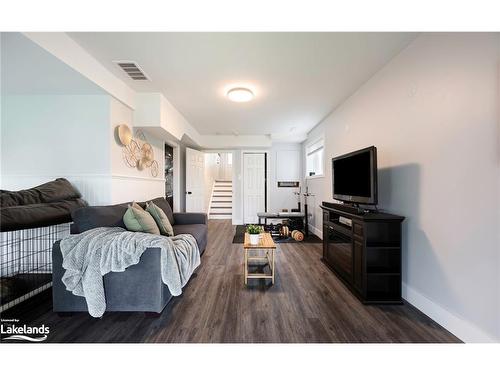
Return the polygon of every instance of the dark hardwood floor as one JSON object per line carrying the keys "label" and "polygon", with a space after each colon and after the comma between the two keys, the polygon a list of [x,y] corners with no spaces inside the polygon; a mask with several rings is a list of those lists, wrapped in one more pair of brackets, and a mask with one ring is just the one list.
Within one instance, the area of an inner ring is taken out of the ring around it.
{"label": "dark hardwood floor", "polygon": [[182,295],[173,299],[159,317],[151,317],[141,313],[107,313],[100,319],[91,318],[86,312],[66,317],[60,317],[52,311],[50,298],[42,298],[2,313],[2,318],[17,318],[22,323],[33,325],[44,324],[50,327],[49,342],[130,342],[194,343],[389,343],[460,342],[457,338],[409,304],[397,306],[367,306],[360,303],[321,261],[321,244],[284,243],[278,245],[276,256],[277,277],[275,285],[267,287],[263,281],[253,279],[250,287],[245,287],[243,279],[243,252],[241,244],[232,244],[234,228],[228,220],[212,220],[209,224],[209,244],[194,278],[186,286]]}

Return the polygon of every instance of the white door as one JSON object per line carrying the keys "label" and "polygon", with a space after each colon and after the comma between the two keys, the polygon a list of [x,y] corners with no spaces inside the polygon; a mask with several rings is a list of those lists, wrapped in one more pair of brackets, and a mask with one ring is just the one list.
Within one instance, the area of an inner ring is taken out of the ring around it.
{"label": "white door", "polygon": [[204,212],[204,153],[190,148],[186,148],[186,212]]}
{"label": "white door", "polygon": [[265,211],[265,153],[243,153],[243,186],[244,208],[243,206],[244,220],[244,224],[257,223],[258,221],[257,213]]}

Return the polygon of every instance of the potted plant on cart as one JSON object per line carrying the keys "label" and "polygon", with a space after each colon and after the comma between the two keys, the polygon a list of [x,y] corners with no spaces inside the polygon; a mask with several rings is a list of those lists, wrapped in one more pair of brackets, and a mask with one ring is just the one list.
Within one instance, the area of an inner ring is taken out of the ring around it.
{"label": "potted plant on cart", "polygon": [[259,243],[260,234],[262,231],[262,230],[261,226],[255,225],[248,225],[247,227],[247,231],[249,234],[250,244],[253,245],[258,245]]}

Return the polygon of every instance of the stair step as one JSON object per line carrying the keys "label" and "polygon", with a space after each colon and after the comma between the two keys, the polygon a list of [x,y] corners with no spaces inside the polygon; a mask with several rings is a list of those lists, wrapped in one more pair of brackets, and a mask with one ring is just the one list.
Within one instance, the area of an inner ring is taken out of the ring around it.
{"label": "stair step", "polygon": [[217,180],[214,182],[210,206],[209,215],[209,219],[231,219],[232,215],[232,181],[224,180]]}
{"label": "stair step", "polygon": [[210,214],[209,219],[224,219],[226,220],[231,219],[232,215],[222,215],[218,214],[216,215],[211,215]]}
{"label": "stair step", "polygon": [[212,195],[214,197],[232,197],[232,192],[217,192]]}
{"label": "stair step", "polygon": [[211,203],[214,204],[212,203],[228,202],[232,202],[232,197],[228,197],[230,196],[226,197],[217,197],[212,199]]}
{"label": "stair step", "polygon": [[211,208],[227,208],[227,207],[231,208],[232,207],[232,203],[231,201],[227,201],[225,202],[211,202]]}
{"label": "stair step", "polygon": [[210,212],[210,214],[227,214],[231,215],[232,213],[232,208],[216,208],[212,209],[211,207]]}

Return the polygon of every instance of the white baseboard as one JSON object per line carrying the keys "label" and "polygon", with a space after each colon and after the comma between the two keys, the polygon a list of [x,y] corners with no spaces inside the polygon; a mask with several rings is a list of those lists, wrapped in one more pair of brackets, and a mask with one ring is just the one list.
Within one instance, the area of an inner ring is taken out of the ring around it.
{"label": "white baseboard", "polygon": [[[499,342],[500,338],[494,338],[470,322],[450,312],[403,282],[402,289],[403,298],[419,310],[428,316],[463,341],[469,343],[490,343]],[[322,239],[322,231],[309,223],[309,231]]]}
{"label": "white baseboard", "polygon": [[402,289],[403,298],[418,309],[463,341],[467,343],[489,343],[498,342],[499,340],[492,337],[476,326],[468,321],[455,315],[409,286],[403,282]]}
{"label": "white baseboard", "polygon": [[317,236],[322,239],[322,230],[319,229],[315,227],[308,223],[309,231]]}

